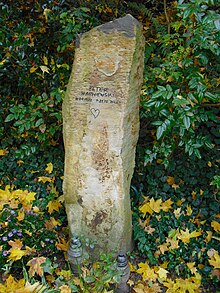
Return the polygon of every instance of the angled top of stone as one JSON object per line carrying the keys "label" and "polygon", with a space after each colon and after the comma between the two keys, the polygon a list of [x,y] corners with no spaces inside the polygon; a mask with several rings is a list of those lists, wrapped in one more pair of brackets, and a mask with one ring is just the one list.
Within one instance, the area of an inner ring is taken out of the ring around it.
{"label": "angled top of stone", "polygon": [[124,33],[127,37],[131,37],[131,38],[135,36],[135,27],[140,26],[141,26],[140,22],[133,17],[132,15],[128,14],[126,16],[119,18],[104,24],[97,27],[98,30],[108,34],[108,33],[115,32],[120,32]]}

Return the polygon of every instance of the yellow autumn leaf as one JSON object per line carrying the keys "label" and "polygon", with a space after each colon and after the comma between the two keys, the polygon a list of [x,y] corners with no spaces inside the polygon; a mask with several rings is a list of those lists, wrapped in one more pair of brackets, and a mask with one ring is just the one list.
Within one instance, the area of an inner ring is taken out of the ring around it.
{"label": "yellow autumn leaf", "polygon": [[37,69],[37,67],[36,66],[32,66],[30,69],[30,73],[32,73],[36,71]]}
{"label": "yellow autumn leaf", "polygon": [[136,272],[142,275],[143,280],[151,279],[152,280],[156,280],[158,276],[157,275],[154,271],[154,269],[151,269],[148,264],[147,262],[143,263],[142,262],[138,264],[139,268]]}
{"label": "yellow autumn leaf", "polygon": [[[36,293],[40,292],[38,293],[46,292],[47,287],[43,285],[39,282],[34,282],[36,283],[31,284],[27,281],[25,285],[25,289],[29,291],[26,292],[31,293],[31,292],[35,293],[36,291]],[[17,291],[15,292],[17,293]]]}
{"label": "yellow autumn leaf", "polygon": [[152,214],[153,212],[153,211],[150,206],[149,203],[146,203],[140,207],[139,210],[143,213],[143,217],[145,217],[146,213]]}
{"label": "yellow autumn leaf", "polygon": [[200,231],[194,231],[190,233],[187,227],[186,231],[180,230],[180,234],[177,237],[185,243],[189,243],[191,238],[194,238],[202,235],[202,232]]}
{"label": "yellow autumn leaf", "polygon": [[196,192],[194,191],[192,191],[191,196],[192,194],[192,199],[195,200],[196,198]]}
{"label": "yellow autumn leaf", "polygon": [[218,253],[217,253],[215,254],[214,254],[212,258],[209,260],[208,260],[211,266],[212,265],[216,270],[217,268],[220,269],[220,257]]}
{"label": "yellow autumn leaf", "polygon": [[10,187],[8,184],[5,188],[5,190],[0,190],[0,200],[9,201],[11,197],[11,193],[9,189],[10,189]]}
{"label": "yellow autumn leaf", "polygon": [[6,61],[6,59],[4,59],[0,61],[0,65],[3,65]]}
{"label": "yellow autumn leaf", "polygon": [[170,208],[171,210],[172,208],[173,201],[172,203],[171,199],[170,199],[166,200],[166,201],[162,203],[161,208],[164,212],[168,212]]}
{"label": "yellow autumn leaf", "polygon": [[170,274],[168,273],[170,272],[165,269],[160,267],[158,271],[157,272],[158,275],[160,279],[164,280],[167,279],[167,274]]}
{"label": "yellow autumn leaf", "polygon": [[169,249],[173,249],[172,250],[180,248],[179,247],[179,240],[167,238],[166,241],[170,246]]}
{"label": "yellow autumn leaf", "polygon": [[180,215],[181,217],[182,211],[181,213],[181,208],[176,208],[178,209],[174,210],[174,214],[177,220],[178,218],[179,220]]}
{"label": "yellow autumn leaf", "polygon": [[167,176],[167,182],[171,187],[174,183],[175,185],[175,182],[174,177],[170,176]]}
{"label": "yellow autumn leaf", "polygon": [[52,182],[53,181],[53,177],[51,178],[52,177],[40,176],[42,177],[38,177],[38,181],[41,182],[45,183],[48,182]]}
{"label": "yellow autumn leaf", "polygon": [[35,197],[36,193],[34,192],[28,192],[25,197],[25,201],[29,203],[30,203],[30,202],[35,200]]}
{"label": "yellow autumn leaf", "polygon": [[206,231],[207,235],[205,239],[206,243],[210,242],[213,234],[211,231]]}
{"label": "yellow autumn leaf", "polygon": [[50,161],[50,163],[48,163],[46,169],[44,170],[50,174],[52,173],[53,169],[53,165]]}
{"label": "yellow autumn leaf", "polygon": [[42,65],[43,66],[40,66],[41,71],[42,69],[43,75],[46,71],[46,73],[49,73],[50,69],[46,66]]}
{"label": "yellow autumn leaf", "polygon": [[7,152],[7,150],[5,149],[0,149],[0,156],[4,156]]}
{"label": "yellow autumn leaf", "polygon": [[154,212],[159,213],[161,209],[161,205],[162,201],[161,199],[156,200],[156,202],[152,197],[149,204],[150,206],[150,207]]}
{"label": "yellow autumn leaf", "polygon": [[32,259],[26,264],[29,266],[30,266],[29,273],[32,278],[35,274],[36,274],[40,276],[41,277],[43,276],[44,272],[43,267],[40,265],[46,262],[46,258],[44,257],[37,257]]}
{"label": "yellow autumn leaf", "polygon": [[215,254],[219,253],[213,248],[211,248],[207,251],[207,256],[208,254],[209,258],[212,258],[214,255]]}
{"label": "yellow autumn leaf", "polygon": [[67,251],[69,246],[69,241],[66,242],[64,238],[59,239],[59,242],[56,242],[56,247],[59,249],[57,250]]}
{"label": "yellow autumn leaf", "polygon": [[193,275],[194,274],[197,272],[197,268],[195,266],[195,262],[189,262],[188,264],[187,262],[187,266]]}
{"label": "yellow autumn leaf", "polygon": [[60,276],[64,277],[67,281],[68,280],[71,278],[72,274],[73,273],[69,270],[60,270],[62,271],[58,271],[55,273],[59,276]]}
{"label": "yellow autumn leaf", "polygon": [[23,210],[19,210],[18,212],[18,216],[17,217],[18,221],[22,221],[24,219],[24,215],[25,215]]}
{"label": "yellow autumn leaf", "polygon": [[13,293],[11,292],[20,293],[29,293],[34,291],[30,291],[24,287],[25,283],[25,280],[23,279],[19,279],[21,280],[16,281],[12,275],[8,275],[10,276],[6,279],[5,284],[1,284],[0,282],[0,292],[3,293]]}
{"label": "yellow autumn leaf", "polygon": [[55,200],[49,201],[48,206],[47,204],[48,212],[51,214],[55,209],[55,211],[59,211],[59,208],[63,207],[62,206],[60,202],[59,203],[59,199],[57,199]]}
{"label": "yellow autumn leaf", "polygon": [[212,164],[209,160],[207,164],[209,167],[212,167]]}
{"label": "yellow autumn leaf", "polygon": [[11,261],[9,260],[15,261],[20,259],[27,253],[26,250],[14,249],[14,251],[13,249],[8,257],[8,261]]}
{"label": "yellow autumn leaf", "polygon": [[59,287],[60,293],[71,293],[72,292],[71,288],[67,285],[63,285]]}
{"label": "yellow autumn leaf", "polygon": [[216,232],[220,233],[220,223],[216,222],[218,221],[213,221],[211,222],[211,226]]}
{"label": "yellow autumn leaf", "polygon": [[28,231],[29,230],[24,230],[24,231],[27,235],[32,236],[32,232]]}
{"label": "yellow autumn leaf", "polygon": [[192,209],[191,206],[187,205],[186,210],[187,217],[188,215],[189,217],[192,213]]}
{"label": "yellow autumn leaf", "polygon": [[175,189],[175,192],[177,188],[181,188],[180,187],[179,185],[174,183],[173,185],[172,183],[172,188]]}
{"label": "yellow autumn leaf", "polygon": [[22,245],[23,245],[21,240],[19,239],[15,239],[13,242],[12,240],[8,241],[8,244],[13,247],[8,251],[12,251],[16,249],[21,249]]}
{"label": "yellow autumn leaf", "polygon": [[43,14],[45,18],[46,24],[48,21],[48,16],[51,12],[51,9],[45,8],[43,12]]}
{"label": "yellow autumn leaf", "polygon": [[48,65],[48,59],[44,54],[43,58],[44,64],[47,65]]}
{"label": "yellow autumn leaf", "polygon": [[163,254],[170,249],[168,249],[169,244],[167,243],[165,243],[158,246],[158,248],[159,248],[161,253]]}

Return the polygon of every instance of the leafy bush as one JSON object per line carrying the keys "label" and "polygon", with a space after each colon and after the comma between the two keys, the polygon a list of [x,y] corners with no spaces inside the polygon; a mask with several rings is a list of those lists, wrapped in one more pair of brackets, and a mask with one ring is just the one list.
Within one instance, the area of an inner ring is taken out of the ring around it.
{"label": "leafy bush", "polygon": [[[168,165],[169,161],[169,157],[176,148],[182,149],[191,156],[193,154],[201,159],[200,147],[213,148],[210,138],[205,135],[201,126],[211,121],[217,122],[216,112],[212,110],[220,99],[218,74],[220,69],[219,65],[220,57],[220,16],[214,7],[215,1],[192,1],[185,2],[180,0],[177,7],[173,7],[168,25],[168,33],[165,32],[166,25],[160,24],[153,25],[147,29],[146,65],[145,68],[141,116],[147,125],[148,131],[151,130],[152,144],[149,143],[145,153],[145,164],[150,163],[155,159],[161,158],[164,164]],[[152,39],[152,34],[156,34],[156,38]]]}

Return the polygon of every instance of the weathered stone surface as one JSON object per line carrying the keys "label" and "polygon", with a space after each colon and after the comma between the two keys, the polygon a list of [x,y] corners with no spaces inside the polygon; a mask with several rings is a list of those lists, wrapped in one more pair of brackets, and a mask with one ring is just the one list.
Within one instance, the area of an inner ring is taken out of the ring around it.
{"label": "weathered stone surface", "polygon": [[75,55],[72,72],[63,104],[63,127],[65,151],[65,167],[63,188],[66,208],[71,234],[87,237],[98,242],[97,251],[127,252],[131,250],[132,226],[129,190],[135,162],[135,151],[139,129],[139,98],[143,72],[143,56],[144,40],[140,23],[130,15],[95,28],[81,36]]}

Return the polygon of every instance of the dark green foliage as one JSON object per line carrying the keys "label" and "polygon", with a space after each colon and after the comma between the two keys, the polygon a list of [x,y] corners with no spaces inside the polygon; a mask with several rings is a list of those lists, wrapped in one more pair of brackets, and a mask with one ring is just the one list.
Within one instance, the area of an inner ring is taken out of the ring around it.
{"label": "dark green foliage", "polygon": [[[219,250],[219,234],[211,226],[213,221],[219,222],[219,179],[218,170],[219,160],[217,151],[219,147],[219,109],[220,93],[219,89],[220,57],[220,10],[216,0],[204,0],[174,1],[157,1],[153,0],[133,1],[61,1],[9,0],[0,2],[1,17],[0,44],[1,48],[0,73],[1,82],[0,109],[0,185],[2,190],[9,184],[11,188],[37,192],[33,205],[38,206],[43,214],[25,211],[24,221],[18,222],[17,218],[19,207],[13,210],[9,205],[0,211],[1,221],[5,226],[0,231],[2,250],[4,254],[0,252],[0,263],[4,270],[7,266],[6,252],[10,249],[9,240],[19,238],[17,231],[24,235],[22,244],[37,249],[30,257],[39,256],[43,247],[47,257],[58,252],[55,241],[67,223],[65,212],[63,207],[51,215],[60,219],[61,227],[54,227],[51,231],[46,229],[45,222],[51,218],[47,204],[56,200],[56,195],[51,191],[52,185],[43,183],[39,180],[39,176],[47,176],[52,179],[58,193],[62,194],[62,182],[64,153],[62,137],[62,101],[71,70],[78,35],[102,23],[130,13],[142,22],[146,39],[144,83],[142,90],[140,113],[141,123],[140,135],[137,149],[136,166],[131,189],[135,245],[142,257],[152,265],[160,265],[169,260],[167,269],[173,272],[173,276],[188,277],[190,273],[187,262],[195,262],[195,268],[202,264],[198,270],[203,275],[203,281],[217,287],[217,278],[212,276],[213,268],[210,264],[207,252],[211,249]],[[114,269],[110,260],[106,258],[96,265],[83,282],[98,292],[114,277]],[[156,200],[160,199],[164,202],[169,199],[173,202],[172,209],[152,214],[145,227],[143,223],[149,215],[143,216],[139,209],[146,197]],[[179,241],[178,248],[159,253],[159,246],[164,244],[168,238],[174,240],[179,230],[202,231],[202,236],[191,238],[188,244]],[[46,163],[53,162],[53,172],[49,175],[45,173]],[[210,241],[206,240],[208,230],[214,234]],[[50,272],[52,265],[47,258],[46,269]],[[30,233],[37,231],[37,237],[28,236],[26,229]],[[181,212],[179,217],[173,212],[180,208]],[[21,260],[12,265],[21,268]],[[74,285],[70,285],[74,293],[79,289]],[[150,234],[146,227],[154,229]],[[174,183],[168,183],[171,176]],[[190,206],[192,213],[186,212]]]}

